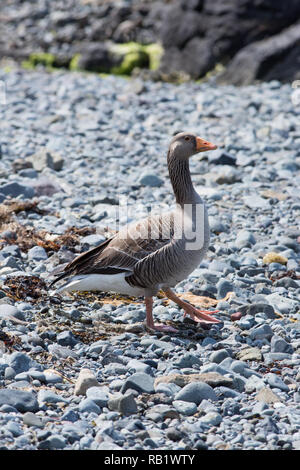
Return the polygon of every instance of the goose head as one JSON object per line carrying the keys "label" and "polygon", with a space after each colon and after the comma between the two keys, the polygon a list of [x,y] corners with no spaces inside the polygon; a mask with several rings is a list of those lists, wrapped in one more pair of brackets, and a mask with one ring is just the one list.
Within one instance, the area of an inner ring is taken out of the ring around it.
{"label": "goose head", "polygon": [[169,148],[169,152],[173,157],[185,160],[198,153],[216,149],[217,146],[206,140],[201,138],[194,134],[185,132],[182,132],[175,135],[171,141]]}

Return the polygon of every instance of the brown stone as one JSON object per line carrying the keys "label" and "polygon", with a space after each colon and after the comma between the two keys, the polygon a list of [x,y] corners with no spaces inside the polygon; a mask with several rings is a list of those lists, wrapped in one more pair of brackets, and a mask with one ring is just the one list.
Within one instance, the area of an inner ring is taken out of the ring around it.
{"label": "brown stone", "polygon": [[256,394],[255,399],[262,402],[270,404],[278,402],[281,402],[281,399],[268,387],[264,387]]}
{"label": "brown stone", "polygon": [[260,361],[262,360],[262,356],[261,352],[258,348],[254,347],[251,347],[243,349],[236,354],[237,358],[238,359],[244,361],[248,360],[251,361]]}
{"label": "brown stone", "polygon": [[230,377],[226,377],[218,373],[214,372],[206,372],[208,373],[192,374],[171,374],[167,376],[163,376],[159,377],[155,380],[154,386],[156,386],[160,383],[174,383],[179,386],[183,387],[188,384],[193,382],[197,382],[201,381],[206,383],[212,387],[223,386],[231,387],[234,381]]}

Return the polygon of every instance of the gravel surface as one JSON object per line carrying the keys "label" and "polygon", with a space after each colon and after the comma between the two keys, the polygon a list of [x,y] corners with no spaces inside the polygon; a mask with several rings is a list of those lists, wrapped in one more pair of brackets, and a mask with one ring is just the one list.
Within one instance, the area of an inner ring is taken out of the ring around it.
{"label": "gravel surface", "polygon": [[[299,111],[291,99],[292,89],[275,81],[245,88],[216,87],[213,81],[205,84],[187,83],[178,86],[112,77],[103,78],[90,74],[16,70],[0,75],[6,86],[6,105],[1,107],[0,214],[0,449],[246,449],[300,449],[300,331],[299,327],[300,261],[300,194]],[[71,260],[75,254],[98,244],[126,222],[145,215],[147,208],[160,210],[175,204],[167,174],[166,155],[168,142],[175,131],[192,131],[218,145],[220,149],[190,160],[194,183],[208,205],[212,233],[210,250],[198,269],[186,280],[177,286],[177,291],[205,297],[203,305],[218,309],[221,323],[205,329],[182,317],[184,312],[161,297],[154,300],[154,317],[179,329],[177,334],[154,334],[144,329],[145,312],[141,299],[127,299],[99,294],[58,295],[46,290],[47,276],[59,264]]]}

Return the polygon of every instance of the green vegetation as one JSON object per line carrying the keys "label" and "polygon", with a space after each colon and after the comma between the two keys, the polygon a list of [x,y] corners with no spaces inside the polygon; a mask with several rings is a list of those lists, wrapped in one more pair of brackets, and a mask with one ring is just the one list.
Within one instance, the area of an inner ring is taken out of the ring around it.
{"label": "green vegetation", "polygon": [[[163,49],[161,45],[157,44],[143,45],[133,42],[129,42],[122,44],[112,44],[109,48],[109,52],[112,56],[112,64],[118,64],[116,65],[112,65],[109,70],[103,70],[99,67],[99,73],[107,73],[126,76],[130,76],[132,72],[135,68],[147,68],[151,70],[156,70],[159,66],[160,60],[163,53]],[[36,53],[32,53],[27,60],[23,61],[22,66],[28,69],[33,69],[40,64],[48,70],[53,70],[60,67],[59,62],[53,54],[41,52]],[[69,70],[74,71],[85,71],[80,66],[80,62],[81,54],[76,54],[71,60],[68,66]]]}
{"label": "green vegetation", "polygon": [[163,49],[161,45],[156,43],[148,45],[142,45],[138,43],[132,42],[121,44],[114,44],[111,49],[113,54],[121,56],[125,56],[120,66],[113,68],[112,73],[124,75],[130,75],[132,71],[135,67],[144,68],[148,68],[151,70],[156,70],[159,66],[160,60],[163,53]]}
{"label": "green vegetation", "polygon": [[41,53],[34,53],[30,54],[28,60],[22,62],[22,66],[25,68],[30,69],[34,69],[37,65],[41,65],[45,66],[48,70],[54,68],[55,61],[55,57],[53,54],[49,53],[39,52]]}
{"label": "green vegetation", "polygon": [[78,54],[74,54],[76,55],[71,59],[69,66],[69,69],[72,71],[78,71],[80,70],[78,64],[81,56],[78,52]]}

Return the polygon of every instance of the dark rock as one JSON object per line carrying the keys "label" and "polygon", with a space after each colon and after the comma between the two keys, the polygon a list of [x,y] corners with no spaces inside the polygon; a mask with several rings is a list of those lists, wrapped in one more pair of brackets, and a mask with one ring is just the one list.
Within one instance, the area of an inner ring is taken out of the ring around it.
{"label": "dark rock", "polygon": [[274,335],[271,340],[271,353],[287,353],[292,354],[294,351],[292,346],[283,338],[277,335]]}
{"label": "dark rock", "polygon": [[35,196],[35,191],[33,187],[21,184],[17,182],[11,182],[13,183],[8,183],[1,186],[0,187],[0,193],[4,194],[5,196],[9,196],[13,198],[15,198],[19,196],[30,199]]}
{"label": "dark rock", "polygon": [[202,23],[200,14],[194,11],[186,10],[185,12],[180,5],[175,6],[171,4],[164,9],[163,19],[160,34],[160,36],[163,46],[167,49],[171,47],[182,48],[189,40],[198,35],[201,31],[201,27]]}
{"label": "dark rock", "polygon": [[129,389],[137,390],[140,393],[154,393],[154,379],[150,375],[143,373],[136,373],[126,379],[121,389],[121,393],[125,393],[126,390]]}
{"label": "dark rock", "polygon": [[185,72],[193,78],[197,78],[206,74],[214,65],[214,60],[211,53],[211,41],[201,38],[195,37],[190,40],[182,50],[175,47],[170,47],[161,59],[160,68],[161,73],[168,77],[179,72]]}
{"label": "dark rock", "polygon": [[216,165],[228,165],[235,166],[236,164],[236,157],[227,152],[223,149],[217,149],[217,150],[208,155],[209,164],[210,163]]}
{"label": "dark rock", "polygon": [[3,404],[9,405],[15,408],[21,412],[25,412],[29,411],[34,412],[38,411],[39,409],[38,403],[36,397],[33,393],[21,390],[5,389],[0,389],[0,406],[5,405]]}
{"label": "dark rock", "polygon": [[10,355],[9,360],[9,366],[13,368],[15,370],[16,374],[27,371],[31,368],[38,369],[36,370],[41,370],[42,366],[25,354],[20,352],[15,352]]}
{"label": "dark rock", "polygon": [[57,343],[62,346],[68,346],[73,347],[78,342],[71,331],[65,330],[67,331],[63,331],[57,335]]}
{"label": "dark rock", "polygon": [[33,167],[36,171],[41,171],[47,167],[57,171],[61,170],[63,166],[64,161],[61,155],[46,148],[41,148],[40,150],[31,156],[31,160]]}
{"label": "dark rock", "polygon": [[219,78],[219,83],[230,83],[236,85],[248,85],[252,83],[256,80],[263,80],[268,81],[275,79],[282,81],[289,82],[300,78],[299,66],[295,68],[295,64],[299,63],[300,37],[300,22],[286,29],[280,33],[268,39],[262,40],[249,45],[238,52],[225,71]]}
{"label": "dark rock", "polygon": [[129,393],[125,395],[120,394],[120,396],[113,398],[112,398],[108,401],[107,405],[110,410],[114,410],[119,412],[124,415],[127,416],[137,413],[137,407],[133,394]]}
{"label": "dark rock", "polygon": [[271,305],[262,303],[255,303],[243,306],[239,307],[240,312],[244,315],[254,315],[258,313],[264,313],[268,318],[273,319],[277,318],[274,308]]}
{"label": "dark rock", "polygon": [[[293,23],[300,13],[300,4],[295,0],[289,0],[288,5],[284,5],[278,0],[259,0],[255,5],[245,0],[216,0],[213,2],[205,1],[201,12],[184,10],[181,4],[163,6],[162,20],[159,35],[166,50],[161,63],[161,68],[164,72],[181,71],[188,73],[193,79],[202,76],[219,62],[225,63],[241,49],[255,41],[259,41],[279,32]],[[232,67],[231,79],[236,81],[234,74],[246,76],[248,72],[247,65],[243,70]],[[256,67],[254,58],[250,68]],[[297,56],[296,47],[292,57]],[[299,70],[294,66],[293,71]],[[291,80],[290,74],[287,80]]]}
{"label": "dark rock", "polygon": [[108,73],[113,67],[120,66],[121,62],[121,59],[116,57],[111,54],[106,44],[96,43],[88,43],[81,49],[76,68],[86,70],[97,72]]}
{"label": "dark rock", "polygon": [[200,404],[203,399],[208,399],[214,401],[218,399],[212,387],[204,382],[192,382],[181,389],[175,396],[175,400],[179,400],[191,402],[196,404]]}

